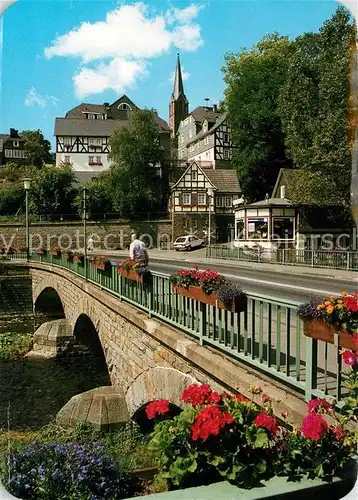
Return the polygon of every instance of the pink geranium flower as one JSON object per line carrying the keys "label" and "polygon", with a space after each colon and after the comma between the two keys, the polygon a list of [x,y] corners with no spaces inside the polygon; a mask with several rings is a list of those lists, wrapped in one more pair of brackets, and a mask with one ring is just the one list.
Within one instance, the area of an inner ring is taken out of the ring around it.
{"label": "pink geranium flower", "polygon": [[346,365],[351,366],[355,365],[357,357],[356,358],[356,354],[351,351],[347,350],[345,350],[342,355],[343,360]]}

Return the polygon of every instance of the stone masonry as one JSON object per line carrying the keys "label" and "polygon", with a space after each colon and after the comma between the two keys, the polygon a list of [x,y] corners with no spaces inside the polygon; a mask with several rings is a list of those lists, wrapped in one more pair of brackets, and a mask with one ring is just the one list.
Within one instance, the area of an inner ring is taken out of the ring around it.
{"label": "stone masonry", "polygon": [[183,333],[147,316],[146,314],[66,270],[33,263],[30,269],[32,277],[33,297],[34,303],[46,287],[51,287],[56,290],[62,302],[66,318],[73,331],[80,314],[86,314],[96,328],[105,356],[112,384],[121,388],[126,398],[129,414],[132,415],[146,403],[156,399],[165,398],[180,406],[180,392],[191,383],[210,383],[215,390],[225,390],[250,397],[249,387],[253,385],[261,385],[265,393],[273,399],[273,411],[279,416],[281,411],[287,409],[292,422],[300,422],[306,411],[306,404],[286,388],[281,388],[253,373],[252,369],[207,346],[203,346]]}

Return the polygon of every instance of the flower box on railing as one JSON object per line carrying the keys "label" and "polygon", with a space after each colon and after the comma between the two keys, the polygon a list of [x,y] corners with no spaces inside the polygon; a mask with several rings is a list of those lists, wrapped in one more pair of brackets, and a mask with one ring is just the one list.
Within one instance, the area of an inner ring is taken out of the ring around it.
{"label": "flower box on railing", "polygon": [[136,270],[128,270],[118,267],[117,272],[117,273],[125,278],[135,281],[139,283],[143,283],[143,276],[139,276]]}
{"label": "flower box on railing", "polygon": [[117,269],[117,273],[125,278],[135,281],[142,284],[148,283],[152,277],[151,272],[145,264],[141,265],[140,264],[131,259],[127,259],[127,260],[120,264]]}
{"label": "flower box on railing", "polygon": [[74,253],[73,256],[73,262],[80,263],[78,264],[83,264],[84,262],[84,254],[78,253]]}
{"label": "flower box on railing", "polygon": [[173,288],[179,295],[190,298],[209,305],[234,312],[243,312],[246,308],[247,302],[247,298],[244,294],[234,297],[231,302],[226,304],[217,298],[217,293],[213,292],[209,295],[207,294],[199,287],[194,286],[182,287],[174,285]]}
{"label": "flower box on railing", "polygon": [[51,256],[58,257],[62,256],[61,255],[61,250],[58,248],[54,247],[50,249],[50,252]]}
{"label": "flower box on railing", "polygon": [[304,324],[304,332],[305,336],[315,339],[323,341],[328,343],[335,344],[335,335],[339,334],[338,335],[338,346],[348,349],[356,351],[358,348],[357,344],[355,341],[355,337],[346,330],[338,330],[331,325],[326,322],[315,320],[312,321],[306,321]]}
{"label": "flower box on railing", "polygon": [[350,295],[342,292],[340,296],[332,296],[328,298],[320,299],[315,298],[299,306],[297,312],[298,316],[304,321],[304,332],[305,336],[329,343],[333,344],[337,344],[342,347],[353,350],[358,350],[357,340],[358,330],[358,293]]}
{"label": "flower box on railing", "polygon": [[65,260],[69,261],[73,261],[73,259],[74,255],[72,251],[68,250],[62,252],[62,256],[63,256]]}
{"label": "flower box on railing", "polygon": [[35,254],[40,255],[45,255],[47,251],[45,248],[39,248],[35,250]]}
{"label": "flower box on railing", "polygon": [[94,256],[96,257],[92,257],[90,261],[92,267],[100,271],[104,271],[108,270],[111,266],[111,263],[109,259],[105,257],[99,256]]}

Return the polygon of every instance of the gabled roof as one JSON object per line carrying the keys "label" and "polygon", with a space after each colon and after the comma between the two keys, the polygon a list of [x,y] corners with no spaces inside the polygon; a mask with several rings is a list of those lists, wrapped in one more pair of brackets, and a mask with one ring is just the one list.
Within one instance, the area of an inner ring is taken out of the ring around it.
{"label": "gabled roof", "polygon": [[207,119],[209,123],[215,123],[220,114],[219,112],[214,112],[211,107],[199,106],[193,110],[188,114],[194,117],[195,121],[201,123],[205,117]]}
{"label": "gabled roof", "polygon": [[220,114],[215,124],[205,132],[201,132],[195,136],[192,140],[185,145],[189,145],[198,141],[209,135],[210,135],[226,120],[228,113],[226,112],[221,115]]}
{"label": "gabled roof", "polygon": [[193,161],[184,172],[178,180],[172,187],[173,190],[180,182],[183,179],[187,172],[191,170],[194,164],[195,164],[197,168],[207,179],[213,187],[217,193],[231,193],[236,194],[241,193],[241,189],[239,183],[236,171],[231,169],[221,169],[219,170],[203,169],[199,166],[197,162]]}
{"label": "gabled roof", "polygon": [[237,175],[236,170],[230,169],[223,169],[217,170],[205,169],[205,173],[207,177],[210,181],[216,188],[217,192],[234,193],[241,193],[241,189]]}
{"label": "gabled roof", "polygon": [[293,206],[293,203],[289,200],[285,198],[269,198],[266,200],[262,200],[246,205],[240,207],[241,209],[243,208],[260,207],[274,207],[272,206],[278,207],[282,207]]}
{"label": "gabled roof", "polygon": [[66,113],[65,118],[82,119],[83,119],[84,115],[85,112],[92,113],[104,113],[105,111],[105,106],[102,104],[100,105],[98,104],[82,103],[77,106],[73,108]]}

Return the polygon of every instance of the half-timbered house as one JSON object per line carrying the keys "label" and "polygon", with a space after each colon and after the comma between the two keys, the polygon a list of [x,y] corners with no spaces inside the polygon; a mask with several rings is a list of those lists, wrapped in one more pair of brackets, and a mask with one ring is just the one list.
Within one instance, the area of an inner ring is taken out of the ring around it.
{"label": "half-timbered house", "polygon": [[183,235],[190,232],[201,237],[207,236],[209,217],[209,211],[212,218],[213,241],[228,241],[233,238],[234,230],[234,215],[233,208],[234,202],[240,199],[241,191],[236,171],[232,169],[211,169],[202,167],[197,161],[193,161],[175,184],[171,187],[171,195],[170,208],[172,215],[175,236]]}
{"label": "half-timbered house", "polygon": [[28,162],[27,154],[25,150],[25,140],[18,134],[18,130],[11,128],[9,134],[0,134],[0,166],[8,163],[27,164]]}
{"label": "half-timbered house", "polygon": [[[109,138],[114,131],[128,124],[132,110],[139,108],[126,96],[124,95],[112,104],[106,103],[102,105],[82,103],[66,113],[64,118],[56,118],[55,125],[56,147],[56,165],[63,163],[71,164],[74,172],[87,172],[94,175],[108,169],[110,164],[108,157],[110,151]],[[160,131],[160,141],[165,153],[165,157],[169,160],[170,150],[170,132],[168,124],[158,116],[157,112],[153,110],[154,119]]]}

